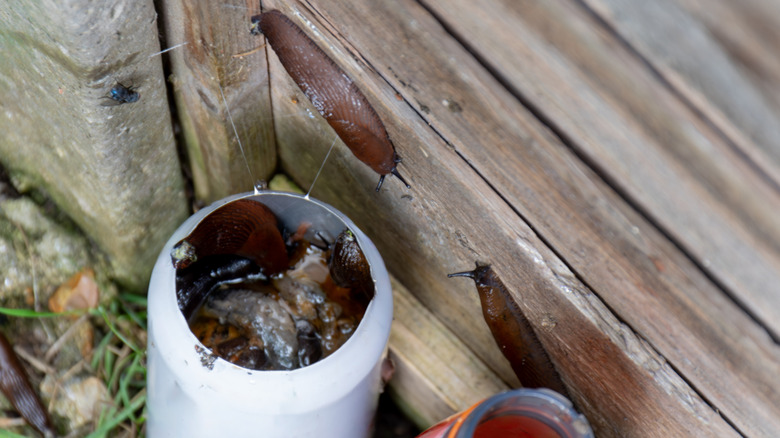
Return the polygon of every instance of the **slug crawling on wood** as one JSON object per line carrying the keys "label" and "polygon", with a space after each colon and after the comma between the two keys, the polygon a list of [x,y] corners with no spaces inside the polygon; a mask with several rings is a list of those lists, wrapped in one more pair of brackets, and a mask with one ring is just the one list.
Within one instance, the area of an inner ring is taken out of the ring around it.
{"label": "slug crawling on wood", "polygon": [[509,361],[515,373],[524,387],[534,388],[541,387],[549,388],[568,397],[568,393],[559,375],[529,322],[502,282],[489,265],[481,265],[477,263],[476,270],[449,274],[448,277],[468,277],[475,280],[480,298],[484,318],[488,325],[496,342],[504,355]]}
{"label": "slug crawling on wood", "polygon": [[273,10],[252,18],[253,25],[263,33],[288,73],[321,114],[358,159],[381,176],[375,191],[379,191],[386,175],[393,174],[409,188],[408,184],[397,170],[397,164],[401,162],[381,120],[366,98],[344,71],[331,59],[297,26],[279,11]]}
{"label": "slug crawling on wood", "polygon": [[4,335],[0,332],[0,389],[13,406],[32,427],[46,437],[54,437],[55,433],[47,412],[36,393],[31,386],[26,374],[9,341]]}

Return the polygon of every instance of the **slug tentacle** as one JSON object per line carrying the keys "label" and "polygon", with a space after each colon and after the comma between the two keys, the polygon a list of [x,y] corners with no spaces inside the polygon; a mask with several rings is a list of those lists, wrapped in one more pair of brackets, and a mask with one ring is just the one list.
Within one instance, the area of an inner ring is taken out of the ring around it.
{"label": "slug tentacle", "polygon": [[568,397],[568,393],[558,373],[530,323],[490,265],[482,265],[477,263],[476,270],[449,274],[448,277],[471,277],[477,285],[483,312],[483,316],[496,342],[509,362],[518,378],[525,387],[547,387]]}
{"label": "slug tentacle", "polygon": [[386,176],[387,175],[381,175],[379,179],[378,183],[375,190],[377,192],[379,192]]}
{"label": "slug tentacle", "polygon": [[[398,171],[397,168],[394,168],[389,172],[401,181],[407,188],[411,188],[411,187]],[[383,178],[386,176],[382,175],[378,184],[376,191],[379,191],[380,187],[381,187]],[[400,159],[397,161],[400,162]]]}
{"label": "slug tentacle", "polygon": [[381,187],[385,175],[392,174],[396,176],[409,188],[408,183],[397,173],[396,168],[400,160],[381,120],[366,98],[346,73],[296,25],[278,10],[271,10],[251,19],[265,36],[285,69],[318,111],[357,158],[381,175],[377,190]]}
{"label": "slug tentacle", "polygon": [[476,271],[464,271],[466,272],[461,272],[448,274],[448,278],[459,277],[467,277],[473,279],[477,277]]}

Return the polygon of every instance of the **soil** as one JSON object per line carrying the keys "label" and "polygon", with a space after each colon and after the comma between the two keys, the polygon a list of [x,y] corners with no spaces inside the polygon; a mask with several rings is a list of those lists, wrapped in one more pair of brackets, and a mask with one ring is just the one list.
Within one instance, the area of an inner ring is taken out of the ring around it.
{"label": "soil", "polygon": [[376,429],[373,438],[414,438],[421,432],[399,409],[388,395],[385,393],[380,396],[378,411],[376,419]]}

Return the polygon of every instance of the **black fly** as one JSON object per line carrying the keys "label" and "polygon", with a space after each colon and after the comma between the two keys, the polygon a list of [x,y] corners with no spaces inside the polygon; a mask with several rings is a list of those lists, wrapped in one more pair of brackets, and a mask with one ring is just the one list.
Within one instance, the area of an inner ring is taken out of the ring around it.
{"label": "black fly", "polygon": [[134,91],[134,86],[127,87],[118,82],[110,91],[109,98],[121,104],[128,103],[132,103],[138,101],[141,95],[136,91]]}

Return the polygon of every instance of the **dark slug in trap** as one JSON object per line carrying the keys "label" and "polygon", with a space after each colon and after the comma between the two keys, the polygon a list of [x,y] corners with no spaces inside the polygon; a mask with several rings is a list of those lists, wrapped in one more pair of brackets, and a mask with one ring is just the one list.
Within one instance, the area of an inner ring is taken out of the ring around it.
{"label": "dark slug in trap", "polygon": [[374,293],[374,285],[368,264],[351,232],[345,229],[332,244],[316,245],[304,239],[300,230],[292,234],[280,228],[278,220],[270,209],[260,202],[245,199],[226,204],[205,217],[186,238],[176,244],[170,254],[176,271],[176,288],[179,307],[197,338],[216,355],[237,365],[254,370],[292,370],[312,364],[336,351],[355,331]]}

